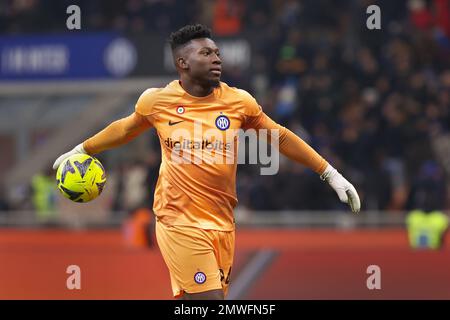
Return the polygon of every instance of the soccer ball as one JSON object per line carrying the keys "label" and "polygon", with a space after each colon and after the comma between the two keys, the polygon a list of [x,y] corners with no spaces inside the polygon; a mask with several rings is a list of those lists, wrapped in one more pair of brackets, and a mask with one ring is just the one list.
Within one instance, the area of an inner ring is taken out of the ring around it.
{"label": "soccer ball", "polygon": [[67,198],[75,202],[88,202],[99,196],[103,190],[106,180],[106,173],[104,168],[98,159],[86,154],[75,154],[62,162],[58,168],[56,175],[57,186],[61,193]]}

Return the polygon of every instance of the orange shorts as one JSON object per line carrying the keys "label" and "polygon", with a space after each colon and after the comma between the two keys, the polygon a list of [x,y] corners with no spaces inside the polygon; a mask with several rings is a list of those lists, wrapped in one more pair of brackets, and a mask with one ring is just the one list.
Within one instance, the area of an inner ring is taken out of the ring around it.
{"label": "orange shorts", "polygon": [[164,260],[169,270],[174,297],[180,297],[184,292],[189,293],[197,293],[217,289],[222,289],[225,296],[227,295],[234,254],[235,236],[235,231],[229,231],[207,230],[186,226],[166,226],[162,222],[156,221],[156,238]]}

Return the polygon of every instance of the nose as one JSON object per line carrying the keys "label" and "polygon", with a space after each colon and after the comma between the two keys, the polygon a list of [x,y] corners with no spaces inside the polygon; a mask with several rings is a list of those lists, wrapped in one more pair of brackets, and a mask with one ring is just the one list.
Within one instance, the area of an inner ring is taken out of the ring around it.
{"label": "nose", "polygon": [[219,56],[215,53],[214,54],[214,58],[213,63],[216,64],[221,65],[221,60]]}

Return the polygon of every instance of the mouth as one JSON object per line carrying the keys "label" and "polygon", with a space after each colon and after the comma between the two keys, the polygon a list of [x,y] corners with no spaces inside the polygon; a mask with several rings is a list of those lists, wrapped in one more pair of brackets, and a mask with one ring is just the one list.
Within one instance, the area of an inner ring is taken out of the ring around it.
{"label": "mouth", "polygon": [[222,75],[221,74],[221,68],[214,68],[210,69],[210,72],[215,75],[218,76]]}

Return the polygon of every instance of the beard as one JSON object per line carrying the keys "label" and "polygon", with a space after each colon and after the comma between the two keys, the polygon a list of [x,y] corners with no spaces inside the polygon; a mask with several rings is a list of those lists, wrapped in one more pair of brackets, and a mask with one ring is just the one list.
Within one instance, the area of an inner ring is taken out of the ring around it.
{"label": "beard", "polygon": [[220,87],[220,79],[216,79],[218,80],[209,80],[209,85],[214,88],[216,88]]}
{"label": "beard", "polygon": [[209,73],[208,74],[202,73],[198,73],[200,74],[191,75],[191,79],[198,84],[205,88],[216,88],[220,87],[220,77],[215,78],[211,77]]}
{"label": "beard", "polygon": [[220,79],[202,79],[202,81],[199,81],[202,87],[209,87],[216,88],[220,87]]}

